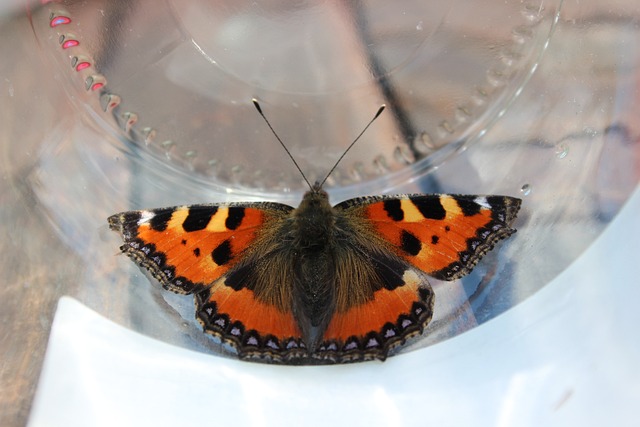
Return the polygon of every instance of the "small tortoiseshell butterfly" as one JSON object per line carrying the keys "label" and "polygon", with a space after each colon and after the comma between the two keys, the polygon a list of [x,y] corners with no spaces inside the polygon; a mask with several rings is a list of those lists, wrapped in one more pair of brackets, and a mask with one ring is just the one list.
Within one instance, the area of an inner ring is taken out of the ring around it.
{"label": "small tortoiseshell butterfly", "polygon": [[[521,199],[504,196],[448,195],[406,195],[359,197],[331,206],[321,183],[315,183],[304,196],[298,208],[272,202],[207,204],[125,212],[108,217],[110,228],[120,233],[124,240],[121,250],[153,275],[166,289],[179,294],[194,294],[197,319],[206,332],[233,346],[241,358],[293,364],[316,363],[339,363],[386,358],[391,350],[405,343],[408,338],[421,334],[433,316],[434,294],[426,276],[444,280],[455,280],[469,273],[483,256],[499,241],[516,232],[511,227],[521,204]],[[260,107],[254,99],[254,104],[263,117]],[[366,129],[382,111],[383,105]]]}

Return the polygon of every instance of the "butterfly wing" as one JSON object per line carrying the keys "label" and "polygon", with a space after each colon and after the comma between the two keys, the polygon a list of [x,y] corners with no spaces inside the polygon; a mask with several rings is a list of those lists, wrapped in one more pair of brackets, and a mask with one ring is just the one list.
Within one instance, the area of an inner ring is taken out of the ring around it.
{"label": "butterfly wing", "polygon": [[[430,321],[433,314],[434,294],[424,273],[414,268],[392,253],[382,253],[368,244],[362,245],[357,242],[342,250],[351,253],[351,257],[337,259],[338,278],[336,282],[336,293],[339,301],[336,310],[323,335],[323,341],[312,356],[316,358],[337,362],[346,362],[375,359],[384,360],[392,349],[403,344],[409,338],[419,334]],[[352,269],[356,264],[361,266],[370,265],[371,269]]]}
{"label": "butterfly wing", "polygon": [[196,316],[206,331],[237,348],[241,356],[248,354],[271,354],[275,357],[293,357],[303,348],[297,324],[291,311],[290,266],[285,262],[290,255],[287,235],[292,207],[275,203],[231,203],[229,204],[181,206],[160,209],[125,212],[111,216],[108,220],[110,228],[120,233],[124,241],[121,250],[160,282],[164,288],[179,294],[195,294]]}
{"label": "butterfly wing", "polygon": [[336,284],[337,310],[324,334],[324,341],[318,348],[316,357],[340,362],[375,358],[384,359],[390,350],[404,343],[407,338],[419,334],[432,318],[434,297],[426,275],[447,280],[453,280],[470,272],[477,262],[499,240],[507,237],[515,231],[509,227],[516,215],[520,205],[520,199],[498,196],[401,195],[355,198],[334,206],[339,215],[337,223],[337,280]]}
{"label": "butterfly wing", "polygon": [[[520,206],[520,199],[498,196],[405,195],[359,198],[346,201],[336,206],[335,249],[335,312],[311,356],[324,362],[344,362],[386,357],[389,351],[422,331],[431,319],[433,311],[433,294],[426,275],[450,281],[470,272],[481,257],[497,242],[516,231],[510,228]],[[269,357],[273,360],[294,363],[306,361],[309,356],[292,310],[292,261],[295,257],[291,224],[293,207],[273,203],[239,203],[222,205],[200,205],[121,213],[108,218],[111,228],[121,233],[124,239],[123,252],[149,271],[166,289],[183,294],[195,294],[197,318],[207,332],[234,346],[242,357]]]}
{"label": "butterfly wing", "polygon": [[516,229],[510,228],[520,208],[521,199],[505,196],[445,195],[401,195],[358,198],[345,201],[335,207],[366,218],[378,233],[394,246],[395,252],[412,265],[431,276],[441,280],[455,280],[469,273],[483,256],[499,241],[514,233]]}
{"label": "butterfly wing", "polygon": [[142,267],[148,269],[164,288],[179,294],[189,294],[200,291],[210,285],[229,270],[242,256],[244,251],[258,238],[260,229],[280,219],[293,209],[289,206],[272,203],[232,204],[221,205],[202,205],[182,206],[157,209],[125,212],[111,216],[108,220],[111,229],[120,233],[125,241],[120,249]]}

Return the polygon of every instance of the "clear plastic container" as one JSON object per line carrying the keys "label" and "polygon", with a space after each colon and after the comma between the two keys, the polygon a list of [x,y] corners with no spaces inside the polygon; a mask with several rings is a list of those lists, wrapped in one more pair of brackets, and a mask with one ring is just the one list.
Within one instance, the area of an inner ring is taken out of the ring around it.
{"label": "clear plastic container", "polygon": [[[223,350],[203,333],[194,318],[192,298],[172,295],[151,284],[127,258],[118,255],[119,237],[107,229],[106,218],[117,211],[192,203],[267,200],[296,205],[305,189],[304,181],[250,104],[254,96],[311,181],[322,178],[383,102],[388,108],[341,163],[326,185],[334,203],[360,195],[417,192],[515,195],[524,199],[515,236],[490,252],[469,276],[455,283],[432,281],[436,294],[436,313],[426,335],[402,352],[440,343],[488,321],[531,297],[575,261],[611,221],[637,185],[640,174],[640,156],[637,145],[638,7],[633,2],[601,3],[523,2],[356,2],[350,3],[154,2],[143,0],[136,2],[49,2],[30,8],[27,14],[4,17],[0,49],[13,58],[2,66],[4,116],[3,187],[5,198],[4,242],[11,297],[0,304],[21,321],[9,328],[16,337],[26,333],[26,348],[16,347],[11,364],[30,353],[37,354],[21,389],[28,397],[35,381],[57,299],[65,294],[127,328],[178,346],[217,355]],[[15,303],[16,299],[30,301],[28,315]],[[9,338],[1,344],[14,347],[19,338]],[[17,406],[23,415],[29,403],[23,400]]]}

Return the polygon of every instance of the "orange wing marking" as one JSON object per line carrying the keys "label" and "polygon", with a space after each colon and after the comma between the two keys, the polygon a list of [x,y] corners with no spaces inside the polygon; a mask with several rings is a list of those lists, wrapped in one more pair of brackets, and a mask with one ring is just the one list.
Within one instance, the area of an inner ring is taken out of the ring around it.
{"label": "orange wing marking", "polygon": [[395,246],[399,248],[403,248],[403,232],[407,232],[419,240],[420,244],[419,250],[415,255],[411,256],[401,250],[397,252],[411,263],[427,273],[445,268],[459,259],[459,252],[467,250],[467,240],[476,236],[476,232],[491,222],[491,210],[483,207],[477,214],[470,216],[465,216],[453,197],[442,196],[440,200],[446,212],[444,219],[430,219],[424,217],[409,199],[402,199],[401,205],[404,216],[403,221],[394,221],[388,217],[383,203],[374,203],[367,207],[367,215],[372,221],[376,230]]}
{"label": "orange wing marking", "polygon": [[[175,209],[165,231],[155,231],[149,223],[142,223],[138,230],[138,237],[145,242],[153,243],[158,251],[164,254],[168,265],[174,266],[176,276],[182,276],[195,283],[209,284],[223,275],[236,262],[238,255],[254,241],[257,229],[264,221],[264,214],[258,209],[245,208],[245,214],[240,227],[234,230],[229,230],[223,225],[228,215],[228,208],[220,208],[211,218],[205,229],[187,232],[183,229],[183,224],[189,213],[189,207]],[[212,256],[213,251],[226,241],[229,242],[230,261],[220,265],[215,262]]]}
{"label": "orange wing marking", "polygon": [[363,336],[372,331],[379,332],[387,322],[395,323],[401,314],[411,314],[412,304],[419,300],[418,287],[420,280],[415,271],[409,270],[402,276],[406,284],[391,291],[384,288],[375,292],[373,300],[358,306],[353,307],[342,313],[338,312],[334,316],[324,334],[324,340],[330,340],[335,339],[344,341],[353,336]]}
{"label": "orange wing marking", "polygon": [[274,306],[265,304],[255,298],[253,291],[246,288],[237,291],[223,284],[223,279],[219,279],[211,289],[211,294],[209,301],[216,302],[218,313],[222,313],[227,314],[232,321],[241,321],[247,331],[253,329],[263,336],[270,334],[275,336],[281,340],[292,337],[301,337],[300,331],[291,312],[284,312],[279,310]]}

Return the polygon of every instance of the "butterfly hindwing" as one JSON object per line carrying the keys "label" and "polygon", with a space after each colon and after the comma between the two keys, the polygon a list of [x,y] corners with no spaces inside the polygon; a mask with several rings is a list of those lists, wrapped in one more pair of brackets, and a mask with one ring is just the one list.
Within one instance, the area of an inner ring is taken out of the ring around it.
{"label": "butterfly hindwing", "polygon": [[500,240],[510,236],[515,230],[509,227],[516,217],[522,200],[506,196],[438,195],[400,195],[398,196],[380,196],[356,198],[338,204],[335,208],[366,217],[379,235],[394,246],[395,252],[408,262],[430,276],[443,280],[454,280],[468,274],[482,257]]}
{"label": "butterfly hindwing", "polygon": [[283,215],[276,221],[272,221],[264,227],[255,242],[231,268],[209,288],[196,295],[196,316],[206,332],[217,337],[236,348],[241,358],[254,358],[289,363],[304,359],[307,353],[298,322],[292,310],[293,290],[293,267],[294,249],[291,243],[291,216]]}
{"label": "butterfly hindwing", "polygon": [[321,341],[310,356],[325,362],[340,363],[362,360],[379,359],[384,360],[391,349],[405,342],[408,337],[420,334],[433,315],[433,293],[425,274],[413,267],[394,252],[392,246],[376,232],[369,220],[358,211],[335,210],[336,218],[334,234],[334,263],[335,277],[334,290],[335,308],[330,321],[323,333]]}
{"label": "butterfly hindwing", "polygon": [[[402,344],[409,338],[421,333],[433,316],[434,294],[424,274],[415,268],[407,266],[401,273],[382,278],[384,286],[373,291],[367,300],[357,302],[353,301],[335,312],[323,336],[324,341],[318,348],[314,357],[339,362],[377,359],[384,360],[392,349]],[[346,291],[350,288],[348,283],[338,282],[335,286]]]}

